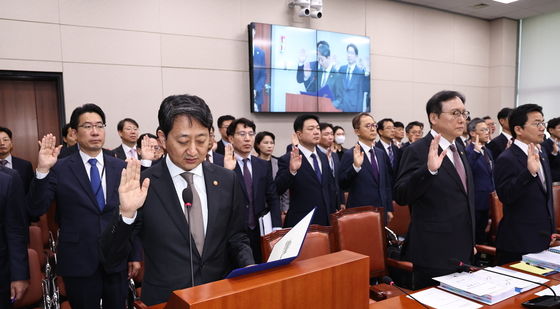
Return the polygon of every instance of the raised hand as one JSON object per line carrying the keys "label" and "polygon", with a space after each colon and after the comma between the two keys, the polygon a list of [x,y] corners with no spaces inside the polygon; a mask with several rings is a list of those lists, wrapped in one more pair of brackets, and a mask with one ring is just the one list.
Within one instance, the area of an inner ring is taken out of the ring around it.
{"label": "raised hand", "polygon": [[118,190],[119,194],[120,206],[119,206],[122,216],[129,218],[132,218],[137,210],[142,207],[146,198],[150,181],[149,178],[144,179],[143,183],[140,185],[140,162],[134,158],[130,158],[126,160],[127,162],[127,167],[122,170],[120,184]]}
{"label": "raised hand", "polygon": [[302,162],[302,156],[299,152],[299,148],[297,146],[293,146],[290,155],[289,169],[292,174],[294,174],[298,171],[301,166]]}
{"label": "raised hand", "polygon": [[530,143],[528,147],[527,167],[530,173],[533,175],[537,174],[540,169],[541,164],[540,161],[539,153],[534,144]]}
{"label": "raised hand", "polygon": [[299,140],[297,135],[298,134],[294,132],[293,134],[292,132],[291,139],[292,147],[294,147],[298,145],[299,144]]}
{"label": "raised hand", "polygon": [[149,136],[145,135],[142,140],[141,143],[141,151],[142,159],[145,160],[155,160],[156,158],[156,152],[155,148],[157,145],[157,141],[150,139]]}
{"label": "raised hand", "polygon": [[479,136],[477,134],[474,142],[474,148],[477,152],[482,153],[482,145],[479,140]]}
{"label": "raised hand", "polygon": [[226,145],[224,153],[224,168],[226,168],[230,170],[234,170],[237,162],[236,161],[234,154],[234,150],[232,145],[231,144],[227,144],[229,145]]}
{"label": "raised hand", "polygon": [[441,134],[437,134],[432,141],[429,148],[427,167],[430,172],[436,172],[440,167],[447,153],[448,149],[444,150],[441,154],[438,155],[439,142],[441,138]]}
{"label": "raised hand", "polygon": [[44,173],[48,173],[50,169],[54,166],[57,161],[57,158],[60,152],[62,145],[56,146],[56,138],[53,134],[49,133],[43,137],[40,141],[38,141],[40,147],[38,156],[37,171]]}
{"label": "raised hand", "polygon": [[358,144],[356,144],[353,149],[353,163],[356,168],[361,168],[361,166],[363,163],[364,158],[364,154],[361,150],[361,146]]}

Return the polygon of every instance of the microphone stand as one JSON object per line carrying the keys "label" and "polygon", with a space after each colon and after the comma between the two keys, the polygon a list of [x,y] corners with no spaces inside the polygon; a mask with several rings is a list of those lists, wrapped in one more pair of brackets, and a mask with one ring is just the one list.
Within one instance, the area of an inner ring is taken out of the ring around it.
{"label": "microphone stand", "polygon": [[400,291],[424,307],[424,308],[429,309],[427,306],[418,300],[409,293],[397,286],[391,278],[387,276],[385,276],[382,278],[382,282],[391,286],[395,287]]}
{"label": "microphone stand", "polygon": [[187,210],[188,225],[189,233],[189,251],[190,257],[191,287],[194,287],[194,270],[193,263],[192,242],[191,221],[190,214],[190,210],[192,206],[193,195],[190,187],[188,187],[183,190],[183,197],[184,205]]}

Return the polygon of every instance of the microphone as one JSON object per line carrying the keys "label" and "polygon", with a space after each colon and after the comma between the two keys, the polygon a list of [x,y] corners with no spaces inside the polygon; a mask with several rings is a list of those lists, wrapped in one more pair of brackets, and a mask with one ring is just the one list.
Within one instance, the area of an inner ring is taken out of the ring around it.
{"label": "microphone", "polygon": [[189,235],[189,245],[190,263],[191,283],[191,287],[194,287],[194,269],[193,265],[192,242],[192,236],[191,227],[190,220],[191,222],[190,213],[190,209],[192,208],[193,194],[192,190],[190,186],[188,186],[188,187],[184,189],[182,193],[182,197],[184,202],[184,207],[186,208],[187,212],[188,221]]}
{"label": "microphone", "polygon": [[510,275],[497,272],[484,268],[478,267],[464,263],[457,259],[453,258],[449,260],[460,269],[458,270],[464,271],[465,269],[472,270],[470,269],[486,271],[493,273],[532,283],[546,288],[550,290],[554,296],[547,295],[534,298],[522,303],[523,306],[531,308],[560,308],[560,298],[558,298],[554,290],[549,286],[545,284],[530,280]]}
{"label": "microphone", "polygon": [[424,307],[424,308],[429,309],[428,307],[419,301],[414,297],[410,294],[396,285],[392,279],[388,276],[384,276],[381,281],[381,282],[395,287],[409,297]]}

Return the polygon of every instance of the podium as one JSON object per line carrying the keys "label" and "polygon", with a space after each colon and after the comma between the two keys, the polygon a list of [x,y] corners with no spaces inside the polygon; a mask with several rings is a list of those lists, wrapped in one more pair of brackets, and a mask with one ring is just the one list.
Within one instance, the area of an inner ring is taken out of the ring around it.
{"label": "podium", "polygon": [[286,93],[286,112],[343,112],[334,107],[331,100],[325,97],[321,97],[299,94]]}
{"label": "podium", "polygon": [[173,292],[165,306],[157,305],[148,308],[164,308],[168,309],[189,308],[195,309],[218,308],[262,308],[273,309],[288,308],[292,309],[331,308],[345,308],[366,309],[369,305],[369,257],[349,251],[340,251],[331,254],[292,263],[288,265],[231,279],[226,279]]}

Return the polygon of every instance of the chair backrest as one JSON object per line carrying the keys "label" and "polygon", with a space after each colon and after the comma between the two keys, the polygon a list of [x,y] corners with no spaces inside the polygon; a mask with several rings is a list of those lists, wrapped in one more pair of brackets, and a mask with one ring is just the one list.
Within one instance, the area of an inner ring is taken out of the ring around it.
{"label": "chair backrest", "polygon": [[491,217],[490,236],[493,242],[495,241],[498,228],[500,222],[503,217],[503,205],[501,201],[500,201],[496,192],[492,192],[489,196],[490,202],[490,219]]}
{"label": "chair backrest", "polygon": [[393,214],[394,216],[390,223],[386,226],[390,229],[398,236],[406,236],[411,221],[410,210],[409,206],[405,206],[399,205],[394,201],[392,202],[393,208]]}
{"label": "chair backrest", "polygon": [[[332,235],[332,228],[328,226],[322,226],[314,224],[309,226],[306,237],[299,255],[295,260],[303,260],[319,256],[328,254],[333,252],[334,242]],[[261,244],[263,259],[263,261],[268,260],[274,246],[279,240],[291,230],[289,227],[284,229],[278,230],[261,237]]]}
{"label": "chair backrest", "polygon": [[44,248],[42,240],[42,235],[41,228],[37,226],[29,226],[29,243],[28,248],[35,249],[36,253],[38,256],[41,267],[43,267],[46,263],[46,255],[43,248]]}
{"label": "chair backrest", "polygon": [[386,237],[383,223],[384,213],[383,208],[368,206],[350,208],[334,213],[330,215],[331,224],[333,228],[336,250],[350,250],[370,257],[370,277],[380,277],[386,274]]}
{"label": "chair backrest", "polygon": [[560,185],[553,185],[552,189],[553,189],[552,193],[553,201],[553,205],[555,214],[556,226],[556,230],[559,231],[558,227],[560,227]]}
{"label": "chair backrest", "polygon": [[42,282],[43,276],[41,271],[41,267],[39,261],[39,257],[34,249],[28,249],[28,253],[29,269],[30,275],[29,286],[22,299],[21,299],[14,304],[14,307],[17,308],[23,307],[38,303],[42,300],[43,291],[42,286]]}

